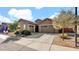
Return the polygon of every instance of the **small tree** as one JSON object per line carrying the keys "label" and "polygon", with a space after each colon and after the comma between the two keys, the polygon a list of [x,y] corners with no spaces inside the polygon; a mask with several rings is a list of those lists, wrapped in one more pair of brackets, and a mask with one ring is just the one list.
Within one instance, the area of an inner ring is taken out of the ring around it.
{"label": "small tree", "polygon": [[14,26],[14,30],[16,30],[18,25],[18,21],[14,21],[13,26]]}
{"label": "small tree", "polygon": [[68,11],[70,10],[66,11],[61,11],[59,15],[57,15],[59,16],[55,18],[55,25],[56,25],[60,28],[62,28],[62,37],[64,37],[64,28],[70,26],[73,21],[74,17],[74,13],[73,15],[72,11]]}
{"label": "small tree", "polygon": [[11,31],[15,31],[16,30],[18,25],[18,21],[15,21],[9,25],[9,30]]}
{"label": "small tree", "polygon": [[14,31],[14,27],[13,24],[9,24],[9,29],[10,31]]}

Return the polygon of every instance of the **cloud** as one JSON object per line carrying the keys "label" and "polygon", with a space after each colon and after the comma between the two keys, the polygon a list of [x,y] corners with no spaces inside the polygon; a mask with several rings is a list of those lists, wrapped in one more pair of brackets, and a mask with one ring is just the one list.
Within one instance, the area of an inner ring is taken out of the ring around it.
{"label": "cloud", "polygon": [[0,15],[0,24],[3,22],[8,23],[12,23],[12,21],[8,18],[4,16]]}
{"label": "cloud", "polygon": [[21,18],[24,19],[28,20],[32,20],[33,16],[32,18],[32,11],[29,9],[18,9],[20,10],[14,9],[10,9],[12,10],[9,10],[8,14],[11,16],[15,17],[19,19]]}
{"label": "cloud", "polygon": [[8,13],[9,15],[13,15],[17,13],[17,10],[15,9],[11,9]]}
{"label": "cloud", "polygon": [[58,15],[60,14],[56,12],[57,13],[55,13],[48,18],[51,18],[52,19]]}

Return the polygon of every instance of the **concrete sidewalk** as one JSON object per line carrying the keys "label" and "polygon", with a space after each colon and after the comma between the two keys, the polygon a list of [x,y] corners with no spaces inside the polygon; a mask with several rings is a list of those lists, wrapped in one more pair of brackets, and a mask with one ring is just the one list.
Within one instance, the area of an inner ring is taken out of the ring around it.
{"label": "concrete sidewalk", "polygon": [[56,45],[52,45],[50,52],[51,51],[79,51],[79,49],[67,47]]}

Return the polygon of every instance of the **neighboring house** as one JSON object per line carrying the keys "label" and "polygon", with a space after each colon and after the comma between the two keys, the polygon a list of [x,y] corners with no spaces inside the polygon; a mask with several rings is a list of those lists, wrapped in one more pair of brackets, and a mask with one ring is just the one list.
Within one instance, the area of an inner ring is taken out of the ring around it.
{"label": "neighboring house", "polygon": [[37,19],[36,21],[35,19],[35,23],[38,23],[42,21],[41,19]]}
{"label": "neighboring house", "polygon": [[36,24],[30,21],[22,19],[20,19],[18,24],[18,28],[19,26],[21,30],[28,30],[32,32],[36,32],[35,31]]}
{"label": "neighboring house", "polygon": [[6,23],[2,23],[1,25],[0,32],[8,32],[8,24]]}
{"label": "neighboring house", "polygon": [[50,32],[52,32],[50,33],[55,32],[55,30],[53,26],[53,20],[48,18],[45,19],[38,23],[39,31],[40,32],[47,32],[45,33]]}

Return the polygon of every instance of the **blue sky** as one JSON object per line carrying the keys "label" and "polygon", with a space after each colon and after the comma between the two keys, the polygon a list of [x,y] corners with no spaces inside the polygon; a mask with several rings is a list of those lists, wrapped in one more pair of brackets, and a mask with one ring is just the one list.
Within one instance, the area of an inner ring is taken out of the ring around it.
{"label": "blue sky", "polygon": [[53,18],[58,15],[61,10],[70,10],[68,9],[72,10],[74,8],[64,7],[0,7],[0,21],[6,22],[4,21],[9,22],[11,22],[15,20],[18,20],[19,18],[23,18],[27,20],[34,21],[37,19],[51,18]]}

